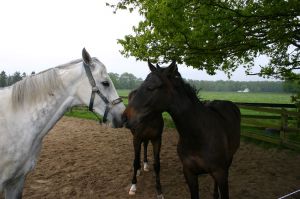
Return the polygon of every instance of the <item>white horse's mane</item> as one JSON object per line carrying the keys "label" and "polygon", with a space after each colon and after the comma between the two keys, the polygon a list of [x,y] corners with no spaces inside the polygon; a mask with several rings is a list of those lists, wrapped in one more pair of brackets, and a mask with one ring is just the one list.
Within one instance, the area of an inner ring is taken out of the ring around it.
{"label": "white horse's mane", "polygon": [[67,68],[82,61],[82,59],[78,59],[62,65],[57,66],[57,67],[46,70],[34,75],[29,76],[18,82],[13,85],[12,94],[12,104],[15,109],[26,104],[32,104],[40,100],[44,99],[47,95],[53,95],[53,92],[58,89],[61,89],[63,85],[62,81],[58,73],[58,69]]}

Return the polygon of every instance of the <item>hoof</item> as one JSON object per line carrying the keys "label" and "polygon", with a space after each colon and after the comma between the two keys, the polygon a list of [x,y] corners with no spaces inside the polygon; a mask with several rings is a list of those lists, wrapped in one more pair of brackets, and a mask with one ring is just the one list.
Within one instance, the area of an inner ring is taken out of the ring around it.
{"label": "hoof", "polygon": [[148,172],[149,170],[149,166],[147,162],[144,162],[144,171]]}
{"label": "hoof", "polygon": [[136,176],[140,176],[141,174],[140,168],[138,171],[137,169],[137,173]]}
{"label": "hoof", "polygon": [[135,195],[137,193],[135,192],[130,190],[129,193],[129,195]]}
{"label": "hoof", "polygon": [[136,184],[132,184],[130,190],[129,191],[129,195],[135,195],[136,193]]}
{"label": "hoof", "polygon": [[159,194],[161,195],[157,195],[157,199],[164,199],[164,198],[163,194]]}

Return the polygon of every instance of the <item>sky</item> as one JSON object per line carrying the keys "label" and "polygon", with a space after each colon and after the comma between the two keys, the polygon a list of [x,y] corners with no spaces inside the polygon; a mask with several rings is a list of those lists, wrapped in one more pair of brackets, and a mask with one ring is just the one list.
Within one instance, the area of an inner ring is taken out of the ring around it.
{"label": "sky", "polygon": [[[108,72],[112,72],[120,74],[126,72],[131,73],[140,78],[145,78],[149,72],[146,62],[136,61],[134,57],[128,58],[123,57],[119,52],[122,48],[120,44],[117,44],[117,39],[122,39],[125,35],[133,33],[132,27],[137,24],[143,18],[136,13],[130,13],[127,11],[120,11],[113,15],[113,9],[105,5],[106,2],[114,2],[110,0],[4,0],[0,0],[0,71],[4,71],[8,74],[12,74],[17,71],[29,74],[33,71],[38,72],[60,65],[81,57],[82,48],[85,47],[92,57],[97,57],[106,67]],[[205,72],[189,68],[183,65],[179,65],[179,71],[183,77],[187,79],[204,80],[228,80],[227,76],[223,72],[219,72],[213,76],[207,75]],[[256,76],[246,76],[243,70],[239,69],[232,75],[231,80],[240,81],[254,81],[265,80]],[[262,58],[259,62],[266,62]]]}

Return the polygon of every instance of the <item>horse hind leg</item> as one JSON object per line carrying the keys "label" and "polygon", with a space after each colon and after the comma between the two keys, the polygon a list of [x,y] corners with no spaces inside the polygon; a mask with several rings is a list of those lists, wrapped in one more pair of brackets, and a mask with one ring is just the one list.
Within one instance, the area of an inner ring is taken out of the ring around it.
{"label": "horse hind leg", "polygon": [[20,199],[22,198],[22,194],[25,180],[25,176],[20,176],[22,177],[19,177],[13,181],[7,184],[4,188],[4,193],[5,199]]}
{"label": "horse hind leg", "polygon": [[147,156],[147,151],[149,140],[146,140],[142,143],[144,143],[144,156],[143,167],[144,171],[148,172],[149,170],[149,166]]}

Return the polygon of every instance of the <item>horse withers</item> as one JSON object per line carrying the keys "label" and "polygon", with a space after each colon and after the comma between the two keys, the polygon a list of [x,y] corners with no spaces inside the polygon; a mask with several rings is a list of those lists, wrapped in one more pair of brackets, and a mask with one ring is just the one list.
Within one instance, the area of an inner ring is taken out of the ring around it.
{"label": "horse withers", "polygon": [[132,99],[135,97],[136,90],[129,93],[128,100],[128,105],[123,114],[122,118],[125,123],[127,128],[131,130],[133,137],[134,155],[134,159],[133,164],[134,170],[132,179],[132,183],[129,191],[129,195],[135,195],[137,188],[137,175],[139,175],[141,167],[140,162],[141,162],[140,158],[141,154],[141,148],[142,142],[144,145],[144,171],[148,171],[147,148],[149,141],[151,141],[153,148],[154,161],[153,166],[155,172],[157,197],[159,199],[164,199],[162,192],[160,180],[160,155],[162,136],[163,129],[164,123],[162,116],[162,114],[158,113],[154,113],[150,115],[137,125],[131,126],[126,123],[128,117],[131,117],[132,112],[131,111],[132,109],[130,108]]}
{"label": "horse withers", "polygon": [[0,89],[0,97],[1,101],[0,108],[0,193],[4,192],[5,198],[10,199],[21,198],[23,187],[27,173],[32,170],[36,163],[37,157],[41,149],[43,138],[62,116],[67,109],[75,105],[84,104],[89,106],[90,110],[102,115],[104,120],[110,121],[113,127],[122,127],[123,123],[121,117],[125,107],[118,95],[104,65],[97,59],[91,57],[85,49],[82,50],[82,59],[73,61],[69,63],[56,67],[26,78],[18,82],[12,86]]}
{"label": "horse withers", "polygon": [[130,104],[130,117],[127,118],[128,125],[133,126],[137,125],[151,114],[155,113],[157,114],[166,111],[170,114],[176,126],[179,136],[179,141],[177,147],[177,151],[183,166],[183,172],[191,194],[192,199],[199,199],[198,182],[198,175],[206,173],[210,174],[214,180],[214,193],[212,197],[225,199],[229,199],[228,180],[229,168],[232,162],[233,156],[239,147],[240,141],[240,112],[238,107],[230,101],[213,101],[209,103],[204,103],[200,101],[194,88],[185,82],[178,71],[175,61],[169,66],[165,68],[157,67],[148,62],[151,72],[137,90]]}

